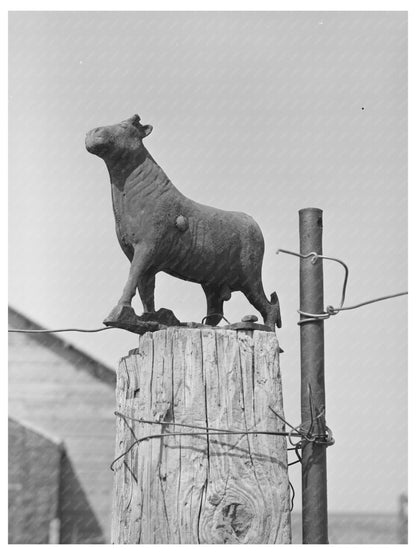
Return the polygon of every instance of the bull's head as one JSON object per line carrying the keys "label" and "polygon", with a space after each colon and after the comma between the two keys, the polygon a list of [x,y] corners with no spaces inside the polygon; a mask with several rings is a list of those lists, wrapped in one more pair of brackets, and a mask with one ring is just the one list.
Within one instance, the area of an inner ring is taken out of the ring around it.
{"label": "bull's head", "polygon": [[142,142],[143,138],[150,134],[153,129],[151,125],[141,125],[139,115],[135,115],[130,118],[123,121],[117,124],[93,129],[86,134],[86,147],[89,152],[102,158],[105,162],[110,163],[122,159],[136,158],[145,150]]}

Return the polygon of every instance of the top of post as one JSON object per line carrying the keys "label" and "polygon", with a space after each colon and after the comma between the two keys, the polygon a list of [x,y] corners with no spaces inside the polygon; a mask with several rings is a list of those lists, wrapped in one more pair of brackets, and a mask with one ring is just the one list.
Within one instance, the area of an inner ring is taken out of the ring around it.
{"label": "top of post", "polygon": [[319,208],[313,207],[307,207],[309,208],[304,208],[299,210],[299,215],[304,215],[302,214],[310,213],[314,212],[318,214],[322,214],[323,210]]}
{"label": "top of post", "polygon": [[301,228],[301,234],[307,233],[309,229],[323,229],[323,210],[319,208],[309,207],[310,208],[299,209],[299,220]]}

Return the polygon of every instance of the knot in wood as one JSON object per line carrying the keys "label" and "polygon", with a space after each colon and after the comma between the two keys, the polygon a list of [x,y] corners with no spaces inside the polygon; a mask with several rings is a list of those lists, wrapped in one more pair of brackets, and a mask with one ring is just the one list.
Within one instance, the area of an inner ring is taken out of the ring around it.
{"label": "knot in wood", "polygon": [[179,231],[183,232],[187,230],[189,226],[187,218],[186,219],[183,215],[179,215],[176,219],[175,224]]}
{"label": "knot in wood", "polygon": [[219,495],[214,493],[210,496],[209,496],[208,500],[211,505],[218,506],[221,501],[221,499]]}
{"label": "knot in wood", "polygon": [[224,532],[226,533],[228,528],[232,535],[242,542],[249,531],[254,519],[254,515],[247,507],[242,504],[234,502],[227,505],[222,509],[223,521],[225,528]]}

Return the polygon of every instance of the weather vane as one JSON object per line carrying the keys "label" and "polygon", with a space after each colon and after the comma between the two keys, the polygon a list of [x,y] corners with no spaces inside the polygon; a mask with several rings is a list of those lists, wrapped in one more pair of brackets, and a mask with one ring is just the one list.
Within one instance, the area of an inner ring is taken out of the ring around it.
{"label": "weather vane", "polygon": [[[264,241],[261,230],[253,218],[243,213],[223,210],[198,203],[184,196],[172,183],[144,146],[143,139],[151,133],[153,126],[141,124],[139,115],[135,115],[117,124],[96,128],[88,132],[86,138],[87,150],[103,159],[109,171],[117,237],[123,251],[131,263],[129,274],[120,299],[104,322],[108,325],[125,328],[138,333],[158,328],[159,324],[166,325],[179,325],[179,321],[170,309],[160,309],[156,313],[154,299],[155,275],[162,271],[177,278],[201,284],[207,300],[206,324],[216,326],[223,318],[223,303],[231,298],[232,291],[241,291],[252,305],[261,313],[266,326],[272,330],[281,326],[280,310],[277,294],[273,292],[269,302],[264,292],[261,273],[264,250]],[[131,304],[137,289],[143,305],[144,313],[140,316],[136,315]]]}

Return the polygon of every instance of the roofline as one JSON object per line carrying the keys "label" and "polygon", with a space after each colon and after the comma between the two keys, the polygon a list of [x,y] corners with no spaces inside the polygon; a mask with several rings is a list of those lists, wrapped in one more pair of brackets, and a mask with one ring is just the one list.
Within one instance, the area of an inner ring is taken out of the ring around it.
{"label": "roofline", "polygon": [[[56,353],[63,357],[70,362],[78,366],[81,360],[83,365],[82,369],[94,377],[112,386],[116,385],[116,373],[114,369],[100,362],[80,349],[74,346],[54,333],[47,333],[43,334],[30,334],[30,338],[48,347]],[[8,317],[18,318],[23,321],[24,329],[45,329],[40,325],[17,310],[9,305],[8,310]]]}
{"label": "roofline", "polygon": [[65,451],[65,445],[63,440],[51,434],[44,429],[36,426],[26,420],[19,417],[8,415],[8,420],[13,422],[22,427],[36,434],[49,441],[58,447],[61,451]]}

